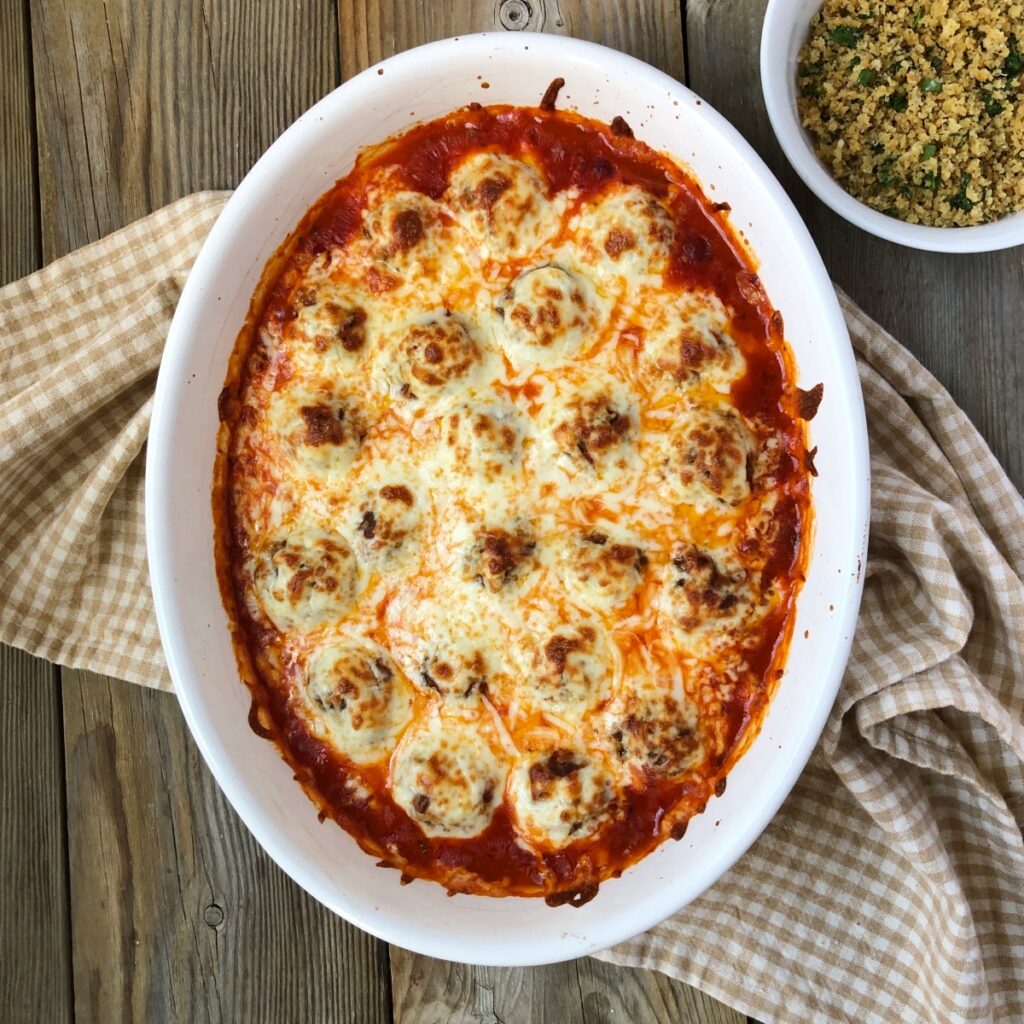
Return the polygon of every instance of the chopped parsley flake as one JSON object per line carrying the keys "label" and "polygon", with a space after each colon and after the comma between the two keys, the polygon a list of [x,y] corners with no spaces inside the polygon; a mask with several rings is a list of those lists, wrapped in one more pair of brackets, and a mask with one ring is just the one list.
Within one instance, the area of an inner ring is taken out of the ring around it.
{"label": "chopped parsley flake", "polygon": [[960,190],[950,201],[950,205],[956,209],[966,212],[970,212],[973,208],[974,204],[972,200],[968,198],[966,191],[971,179],[969,174],[962,173],[960,177]]}
{"label": "chopped parsley flake", "polygon": [[906,110],[908,105],[908,98],[905,92],[897,91],[885,99],[884,105],[897,112],[901,112]]}
{"label": "chopped parsley flake", "polygon": [[1011,35],[1008,41],[1009,50],[1009,54],[1005,59],[1002,66],[1003,73],[1011,81],[1024,71],[1024,56],[1019,49],[1019,45],[1016,35]]}
{"label": "chopped parsley flake", "polygon": [[943,83],[941,81],[931,78],[923,79],[922,88],[925,93],[936,93],[941,91],[943,87]]}
{"label": "chopped parsley flake", "polygon": [[829,34],[829,38],[831,42],[852,49],[856,47],[859,41],[865,33],[865,29],[845,25],[841,25],[834,29]]}
{"label": "chopped parsley flake", "polygon": [[937,145],[934,143],[928,143],[923,146],[921,160],[924,161],[928,161],[934,158],[937,152]]}
{"label": "chopped parsley flake", "polygon": [[982,96],[985,112],[992,117],[996,116],[1004,110],[1004,105],[994,98],[989,90],[982,90]]}
{"label": "chopped parsley flake", "polygon": [[875,75],[874,71],[870,69],[862,69],[858,75],[858,84],[865,86],[870,86],[874,83]]}

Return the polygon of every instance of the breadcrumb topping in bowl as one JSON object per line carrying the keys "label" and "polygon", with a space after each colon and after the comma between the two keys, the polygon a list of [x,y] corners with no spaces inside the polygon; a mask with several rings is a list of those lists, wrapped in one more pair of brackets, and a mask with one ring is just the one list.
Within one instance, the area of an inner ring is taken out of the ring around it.
{"label": "breadcrumb topping in bowl", "polygon": [[983,225],[1024,209],[1024,17],[1024,3],[1004,0],[933,0],[916,4],[897,0],[827,0],[813,17],[797,62],[797,102],[801,124],[811,134],[817,154],[847,193],[874,209],[912,224],[945,227]]}

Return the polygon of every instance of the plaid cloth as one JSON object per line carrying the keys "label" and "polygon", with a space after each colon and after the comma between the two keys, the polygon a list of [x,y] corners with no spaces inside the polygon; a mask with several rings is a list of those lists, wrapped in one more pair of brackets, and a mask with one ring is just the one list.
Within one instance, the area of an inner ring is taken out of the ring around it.
{"label": "plaid cloth", "polygon": [[[931,1022],[1024,1020],[1024,549],[1024,504],[978,434],[933,376],[842,295],[868,409],[874,493],[866,591],[849,667],[825,733],[795,790],[758,842],[715,887],[666,923],[601,955],[614,962],[663,970],[766,1022],[804,1020]],[[143,455],[153,384],[168,323],[186,273],[225,196],[193,195],[0,291],[0,318],[0,640],[61,663],[169,689],[149,599],[143,531]]]}

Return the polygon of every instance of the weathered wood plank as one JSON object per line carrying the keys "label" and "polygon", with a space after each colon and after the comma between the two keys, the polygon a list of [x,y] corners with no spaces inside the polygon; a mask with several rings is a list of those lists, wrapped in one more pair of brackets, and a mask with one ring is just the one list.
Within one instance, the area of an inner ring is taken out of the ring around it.
{"label": "weathered wood plank", "polygon": [[525,970],[474,968],[418,956],[392,946],[391,953],[395,1024],[532,1024],[539,1021],[558,1021],[562,1024],[642,1024],[671,1021],[681,1024],[744,1024],[747,1018],[696,990],[656,972],[620,968],[585,957],[569,963]]}
{"label": "weathered wood plank", "polygon": [[[44,1020],[58,1022],[71,1020],[71,970],[68,941],[67,875],[59,692],[55,668],[11,648],[0,647],[0,908],[0,1017],[15,1024]],[[0,7],[0,89],[4,110],[0,123],[0,286],[35,270],[40,261],[30,46],[26,13],[20,0],[5,0]]]}
{"label": "weathered wood plank", "polygon": [[63,671],[69,806],[69,831],[77,1020],[82,1021],[148,1020],[292,1022],[298,1020],[389,1022],[387,948],[343,922],[303,893],[272,864],[226,804],[184,728],[174,697],[76,671]]}
{"label": "weathered wood plank", "polygon": [[0,801],[0,954],[0,1017],[10,1024],[31,1024],[38,1021],[64,1022],[72,1020],[71,969],[68,940],[68,905],[60,708],[56,668],[12,648],[0,646],[0,786],[4,787]]}
{"label": "weathered wood plank", "polygon": [[[483,969],[439,961],[391,948],[393,998],[396,1024],[429,1024],[447,1022],[587,1021],[626,1020],[639,1024],[669,1019],[705,1022],[740,1022],[744,1019],[696,990],[648,972],[628,971],[590,960],[530,970]],[[423,4],[415,0],[374,3],[363,0],[339,0],[340,54],[345,78],[396,52],[432,40],[467,32],[524,29],[570,34],[609,45],[642,58],[681,79],[684,73],[681,5],[675,0],[651,0],[626,6],[614,0],[505,0],[490,4],[464,0],[442,4]]]}
{"label": "weathered wood plank", "polygon": [[[64,734],[67,758],[68,827],[76,1017],[80,1020],[294,1021],[299,1020],[390,1021],[386,947],[351,928],[306,897],[260,851],[226,803],[198,756],[173,698],[88,674],[64,672]],[[337,83],[336,14],[331,3],[157,4],[70,2],[32,4],[44,254],[49,260],[193,189],[233,185],[282,128]]]}
{"label": "weathered wood plank", "polygon": [[364,0],[338,0],[342,77],[346,78],[397,52],[441,38],[481,31],[543,31],[575,36],[608,45],[638,57],[681,79],[684,73],[681,3],[677,0],[649,0],[625,5],[617,0],[496,0],[487,4],[478,0],[452,0],[446,3],[423,4],[420,0],[391,0],[377,3]]}
{"label": "weathered wood plank", "polygon": [[1024,247],[998,253],[963,256],[923,253],[873,238],[835,215],[810,193],[790,168],[774,137],[763,104],[758,71],[759,38],[766,0],[689,0],[687,7],[687,54],[691,86],[730,119],[757,149],[780,178],[806,220],[833,278],[868,312],[910,349],[944,384],[982,432],[1018,487],[1024,485],[1024,406],[1019,398],[1024,381],[1020,357],[1022,297],[1024,293]]}

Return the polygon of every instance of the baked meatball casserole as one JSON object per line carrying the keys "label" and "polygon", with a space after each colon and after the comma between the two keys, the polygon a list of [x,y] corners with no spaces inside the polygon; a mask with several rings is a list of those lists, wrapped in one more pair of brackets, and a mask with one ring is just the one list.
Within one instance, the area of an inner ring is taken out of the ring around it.
{"label": "baked meatball casserole", "polygon": [[252,691],[251,727],[274,741],[314,803],[384,865],[463,893],[528,896],[578,905],[702,811],[758,727],[784,663],[810,528],[809,476],[814,470],[803,427],[821,394],[797,389],[782,326],[725,214],[680,166],[636,140],[621,117],[609,126],[553,108],[557,82],[539,108],[470,105],[370,149],[314,207],[268,265],[235,351],[222,397],[214,509],[219,574],[243,677]]}

